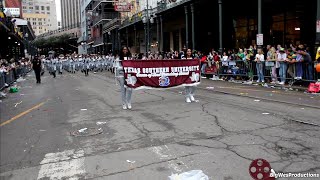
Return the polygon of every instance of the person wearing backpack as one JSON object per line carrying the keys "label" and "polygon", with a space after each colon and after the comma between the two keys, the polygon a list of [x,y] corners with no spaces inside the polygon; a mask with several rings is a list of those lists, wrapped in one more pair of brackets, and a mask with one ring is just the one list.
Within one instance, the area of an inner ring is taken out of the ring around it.
{"label": "person wearing backpack", "polygon": [[314,68],[311,56],[309,51],[308,48],[306,48],[304,56],[305,63],[307,72],[306,75],[306,79],[309,80],[313,80],[313,68]]}

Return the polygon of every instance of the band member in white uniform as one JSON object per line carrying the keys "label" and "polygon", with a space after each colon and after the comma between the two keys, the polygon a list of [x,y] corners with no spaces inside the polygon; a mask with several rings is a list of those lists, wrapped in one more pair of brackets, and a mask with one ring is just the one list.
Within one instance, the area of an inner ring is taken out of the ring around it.
{"label": "band member in white uniform", "polygon": [[121,61],[128,60],[132,59],[131,58],[131,53],[130,53],[128,48],[127,47],[123,47],[121,50],[120,55],[119,57],[116,57],[115,64],[116,77],[120,85],[121,90],[122,104],[123,109],[130,109],[132,108],[131,101],[132,92],[132,88],[126,87],[125,84],[125,80],[123,68]]}
{"label": "band member in white uniform", "polygon": [[[185,90],[186,102],[189,103],[193,102],[195,101],[194,94],[195,90],[195,86],[185,86]],[[187,49],[186,55],[182,58],[185,59],[194,59],[192,54],[192,50],[191,49]]]}

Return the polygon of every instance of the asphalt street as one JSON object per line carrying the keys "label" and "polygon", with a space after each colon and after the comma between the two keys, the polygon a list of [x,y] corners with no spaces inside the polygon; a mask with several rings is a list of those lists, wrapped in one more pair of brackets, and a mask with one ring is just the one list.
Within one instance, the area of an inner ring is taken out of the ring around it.
{"label": "asphalt street", "polygon": [[[167,90],[141,90],[133,92],[133,110],[122,110],[119,87],[115,81],[114,75],[108,72],[91,73],[87,78],[79,72],[75,74],[65,73],[54,78],[46,74],[42,80],[42,84],[37,85],[33,74],[28,75],[27,80],[16,84],[21,87],[19,93],[9,94],[0,104],[0,152],[0,179],[7,180],[87,179],[116,180],[164,180],[174,173],[181,173],[193,170],[201,170],[213,180],[250,180],[249,167],[252,161],[259,158],[267,160],[276,172],[320,173],[320,96],[300,92],[202,79],[202,83],[197,89],[195,97],[200,101],[188,104],[184,102],[183,88]],[[87,136],[81,132],[89,130],[94,134]]]}

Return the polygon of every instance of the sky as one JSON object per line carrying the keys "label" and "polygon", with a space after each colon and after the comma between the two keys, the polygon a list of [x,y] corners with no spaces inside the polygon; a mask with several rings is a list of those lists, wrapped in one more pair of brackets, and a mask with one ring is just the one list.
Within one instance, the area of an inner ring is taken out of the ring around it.
{"label": "sky", "polygon": [[61,21],[61,7],[60,0],[55,0],[56,4],[56,7],[57,11],[56,9],[57,13],[57,20],[60,21]]}

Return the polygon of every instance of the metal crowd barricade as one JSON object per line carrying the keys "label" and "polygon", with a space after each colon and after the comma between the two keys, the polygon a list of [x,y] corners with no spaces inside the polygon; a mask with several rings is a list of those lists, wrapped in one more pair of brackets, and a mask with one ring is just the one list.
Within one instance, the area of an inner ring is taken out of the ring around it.
{"label": "metal crowd barricade", "polygon": [[251,65],[248,61],[238,60],[229,60],[227,61],[219,61],[218,69],[217,71],[219,76],[228,77],[233,77],[250,78],[252,75],[252,67],[251,69],[252,63]]}
{"label": "metal crowd barricade", "polygon": [[27,73],[28,73],[32,70],[31,69],[29,66],[25,65],[23,66],[15,68],[17,69],[12,69],[8,72],[4,73],[5,72],[0,73],[0,90],[3,90],[5,88],[6,84],[9,85],[10,85],[16,81],[18,77],[25,77]]}
{"label": "metal crowd barricade", "polygon": [[0,89],[1,91],[4,87],[5,89],[5,82],[6,84],[5,79],[5,74],[2,72],[0,72]]}
{"label": "metal crowd barricade", "polygon": [[[229,60],[227,61],[220,61],[212,64],[216,69],[214,73],[205,73],[208,75],[217,75],[221,77],[232,77],[237,79],[248,80],[252,80],[257,78],[256,62],[252,61],[234,60]],[[287,63],[286,75],[286,79],[289,84],[290,85],[294,84],[297,80],[297,66],[301,63],[302,67],[302,76],[301,81],[310,82],[315,81],[320,78],[320,73],[317,73],[315,69],[317,62],[312,62],[308,63],[304,62],[295,62],[296,63]],[[272,67],[277,65],[275,60],[270,60],[272,61],[267,61],[263,62],[263,70],[264,76],[266,81],[272,81]],[[281,79],[278,72],[280,68],[276,68],[278,81]]]}
{"label": "metal crowd barricade", "polygon": [[6,82],[8,85],[12,84],[15,80],[13,70],[10,70],[6,75]]}

